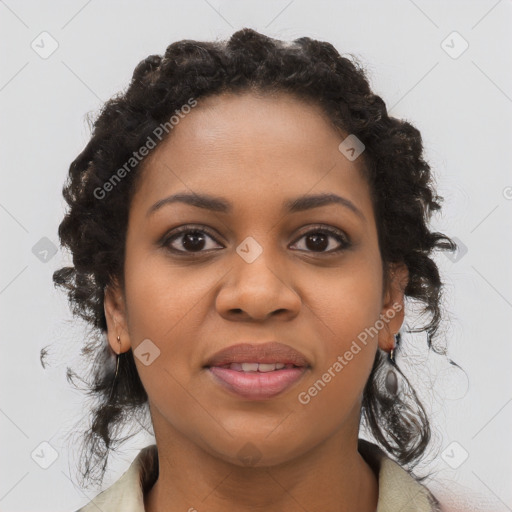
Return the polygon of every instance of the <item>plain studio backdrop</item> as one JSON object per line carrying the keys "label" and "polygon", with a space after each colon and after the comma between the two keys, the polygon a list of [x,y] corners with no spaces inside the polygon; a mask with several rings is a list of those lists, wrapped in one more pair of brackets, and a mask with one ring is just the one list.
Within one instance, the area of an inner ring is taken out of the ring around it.
{"label": "plain studio backdrop", "polygon": [[[427,484],[451,510],[512,511],[512,428],[511,342],[512,294],[512,188],[511,161],[512,67],[512,4],[510,0],[454,1],[401,0],[365,2],[302,0],[246,1],[197,0],[183,1],[117,1],[73,0],[47,2],[4,0],[0,2],[1,63],[0,67],[1,155],[0,221],[2,229],[0,280],[1,325],[0,448],[0,511],[5,512],[73,511],[93,498],[101,489],[80,490],[75,484],[73,467],[79,446],[66,442],[68,433],[84,427],[84,398],[66,382],[66,366],[77,368],[79,347],[86,330],[70,314],[64,292],[53,288],[51,273],[71,260],[59,248],[57,228],[66,208],[60,192],[70,164],[90,139],[86,113],[96,113],[103,102],[128,85],[134,66],[148,54],[163,54],[168,44],[181,39],[211,40],[226,37],[245,26],[277,38],[290,39],[306,36],[331,42],[342,53],[352,53],[366,66],[373,90],[383,97],[392,116],[407,119],[422,132],[427,159],[434,171],[439,194],[444,197],[443,214],[434,216],[433,227],[454,238],[462,249],[456,255],[436,255],[446,284],[444,306],[449,316],[440,328],[448,343],[449,355],[464,371],[450,366],[447,358],[425,351],[424,337],[406,334],[403,345],[414,342],[418,349],[405,348],[400,360],[424,401],[436,433],[432,450],[419,470],[435,474]],[[110,460],[103,489],[118,479],[141,448],[154,441],[151,435],[143,431],[122,447],[124,451]],[[38,352],[48,346],[44,370]]]}

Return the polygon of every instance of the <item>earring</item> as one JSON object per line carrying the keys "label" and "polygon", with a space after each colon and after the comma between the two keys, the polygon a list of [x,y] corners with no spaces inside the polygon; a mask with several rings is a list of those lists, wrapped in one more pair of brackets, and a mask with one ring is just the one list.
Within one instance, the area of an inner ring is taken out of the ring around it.
{"label": "earring", "polygon": [[[387,390],[391,395],[395,396],[398,391],[398,381],[396,373],[391,367],[387,373],[385,381],[385,386]],[[400,335],[399,333],[395,335],[395,345],[390,351],[388,355],[388,360],[393,367],[396,367],[396,350],[400,341]]]}
{"label": "earring", "polygon": [[[116,354],[116,368],[114,378],[112,384],[111,393],[110,391],[109,402],[112,397],[113,392],[117,376],[118,376],[119,364],[119,354],[120,353]],[[120,346],[120,337],[118,334],[117,339],[117,340]]]}

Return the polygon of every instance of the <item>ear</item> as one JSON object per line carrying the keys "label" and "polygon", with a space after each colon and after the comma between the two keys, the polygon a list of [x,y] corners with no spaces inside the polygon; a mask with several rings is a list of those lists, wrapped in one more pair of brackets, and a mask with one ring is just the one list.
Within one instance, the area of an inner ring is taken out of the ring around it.
{"label": "ear", "polygon": [[[119,285],[115,282],[106,286],[104,293],[104,308],[107,325],[107,335],[110,346],[115,353],[118,354],[128,351],[131,346],[127,325],[126,314],[126,307],[124,297]],[[120,340],[116,339],[119,335]]]}
{"label": "ear", "polygon": [[405,315],[404,292],[409,279],[409,274],[408,269],[405,263],[396,263],[390,265],[389,270],[390,275],[387,287],[384,293],[381,315],[384,324],[383,328],[379,330],[378,337],[379,348],[387,352],[394,348],[395,342],[394,336],[401,328]]}

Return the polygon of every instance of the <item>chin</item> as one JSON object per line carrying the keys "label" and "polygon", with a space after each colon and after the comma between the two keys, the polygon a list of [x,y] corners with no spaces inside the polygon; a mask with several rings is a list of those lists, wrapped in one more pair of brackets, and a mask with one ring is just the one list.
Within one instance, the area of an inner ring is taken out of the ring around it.
{"label": "chin", "polygon": [[231,464],[241,467],[248,467],[259,468],[276,466],[287,463],[308,450],[304,443],[294,442],[286,432],[282,432],[281,436],[277,435],[273,438],[271,438],[266,430],[264,433],[250,437],[245,433],[244,435],[229,437],[225,440],[226,444],[223,446],[210,445],[210,453],[223,460]]}

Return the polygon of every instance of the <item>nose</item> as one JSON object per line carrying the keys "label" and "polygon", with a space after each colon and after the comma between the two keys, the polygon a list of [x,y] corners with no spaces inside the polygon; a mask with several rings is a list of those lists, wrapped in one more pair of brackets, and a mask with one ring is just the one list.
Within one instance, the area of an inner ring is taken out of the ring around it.
{"label": "nose", "polygon": [[301,309],[302,303],[300,296],[293,290],[290,277],[290,272],[286,271],[285,262],[278,262],[274,256],[263,251],[258,258],[250,263],[235,254],[233,267],[226,277],[226,281],[218,293],[216,299],[216,307],[220,315],[229,320],[244,321],[263,321],[273,317],[278,317],[284,320],[289,320],[295,317]]}

